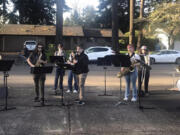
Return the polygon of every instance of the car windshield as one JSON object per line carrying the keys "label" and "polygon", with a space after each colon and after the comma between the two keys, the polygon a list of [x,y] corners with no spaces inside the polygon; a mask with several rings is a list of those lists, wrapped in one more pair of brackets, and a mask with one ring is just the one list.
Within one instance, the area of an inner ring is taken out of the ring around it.
{"label": "car windshield", "polygon": [[36,45],[36,43],[34,42],[26,42],[26,45]]}

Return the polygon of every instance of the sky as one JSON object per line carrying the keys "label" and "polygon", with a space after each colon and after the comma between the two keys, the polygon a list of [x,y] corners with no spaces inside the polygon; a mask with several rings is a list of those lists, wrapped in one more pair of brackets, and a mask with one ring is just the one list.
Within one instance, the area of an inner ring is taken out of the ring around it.
{"label": "sky", "polygon": [[[93,6],[96,10],[99,4],[99,0],[65,0],[67,5],[71,8],[73,9],[77,8],[78,9],[81,11],[82,9],[87,7],[88,6]],[[64,13],[64,18],[71,16],[70,15],[70,13]]]}

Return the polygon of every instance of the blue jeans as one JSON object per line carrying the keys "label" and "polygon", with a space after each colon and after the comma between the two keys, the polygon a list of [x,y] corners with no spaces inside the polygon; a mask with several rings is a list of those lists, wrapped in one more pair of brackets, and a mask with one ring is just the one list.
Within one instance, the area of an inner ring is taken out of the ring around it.
{"label": "blue jeans", "polygon": [[[59,87],[60,89],[63,89],[63,77],[65,72],[64,69],[61,69],[62,68],[56,67],[56,73],[55,73],[55,83],[54,83],[54,89],[56,90],[57,89],[58,81],[59,80]],[[60,79],[60,80],[59,80]]]}
{"label": "blue jeans", "polygon": [[137,71],[136,68],[134,72],[131,72],[126,75],[125,74],[126,85],[125,94],[125,98],[128,98],[129,97],[130,89],[130,83],[132,83],[132,96],[133,98],[137,98],[137,92],[136,85],[137,75]]}
{"label": "blue jeans", "polygon": [[72,71],[71,69],[68,74],[68,87],[71,92],[72,90],[72,83],[74,77],[74,89],[77,90],[78,90],[77,80],[76,76]]}

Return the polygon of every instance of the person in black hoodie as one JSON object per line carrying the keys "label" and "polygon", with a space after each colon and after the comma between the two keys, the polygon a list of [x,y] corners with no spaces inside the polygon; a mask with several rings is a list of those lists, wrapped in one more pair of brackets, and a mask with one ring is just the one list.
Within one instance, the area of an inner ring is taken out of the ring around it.
{"label": "person in black hoodie", "polygon": [[79,99],[78,101],[79,105],[83,105],[86,103],[83,101],[84,95],[84,87],[88,72],[89,72],[88,64],[89,62],[88,57],[84,52],[83,47],[82,49],[82,45],[78,45],[76,49],[77,49],[77,53],[76,57],[73,62],[75,65],[75,71],[74,71],[76,75],[78,87],[79,89]]}

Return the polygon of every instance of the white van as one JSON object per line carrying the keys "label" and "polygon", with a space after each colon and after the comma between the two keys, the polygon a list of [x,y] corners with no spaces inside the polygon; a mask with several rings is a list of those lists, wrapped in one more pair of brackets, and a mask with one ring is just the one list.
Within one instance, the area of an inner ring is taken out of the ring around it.
{"label": "white van", "polygon": [[24,42],[24,46],[26,47],[28,51],[34,51],[36,47],[37,44],[36,41],[32,40],[29,40]]}

